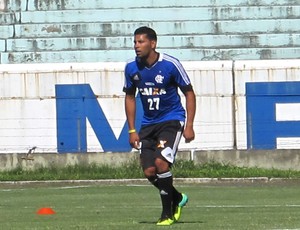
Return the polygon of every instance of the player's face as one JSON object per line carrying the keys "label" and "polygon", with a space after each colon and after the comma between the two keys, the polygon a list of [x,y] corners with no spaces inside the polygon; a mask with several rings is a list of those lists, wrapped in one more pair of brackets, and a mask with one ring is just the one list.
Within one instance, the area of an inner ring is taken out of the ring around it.
{"label": "player's face", "polygon": [[135,35],[134,40],[134,48],[137,56],[141,58],[145,58],[149,57],[150,53],[155,50],[156,44],[156,42],[148,39],[147,35],[145,34],[137,34],[139,35]]}

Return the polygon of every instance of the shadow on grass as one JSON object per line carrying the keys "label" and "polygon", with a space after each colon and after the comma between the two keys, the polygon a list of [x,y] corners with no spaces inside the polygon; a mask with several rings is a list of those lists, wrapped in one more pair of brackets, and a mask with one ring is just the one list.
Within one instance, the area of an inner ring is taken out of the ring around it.
{"label": "shadow on grass", "polygon": [[[176,224],[174,225],[187,224],[202,224],[205,222],[201,221],[180,221],[173,224]],[[141,221],[137,223],[142,224],[149,224],[154,225],[152,224],[156,225],[157,221]]]}

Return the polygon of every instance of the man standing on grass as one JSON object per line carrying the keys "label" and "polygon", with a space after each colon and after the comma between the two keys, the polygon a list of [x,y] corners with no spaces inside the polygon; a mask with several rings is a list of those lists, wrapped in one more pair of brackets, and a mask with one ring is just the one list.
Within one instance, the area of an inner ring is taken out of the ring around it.
{"label": "man standing on grass", "polygon": [[[174,57],[156,51],[157,37],[156,32],[152,29],[148,27],[140,27],[134,31],[134,47],[136,55],[135,59],[131,60],[126,64],[125,71],[125,82],[123,90],[126,94],[125,99],[125,108],[129,130],[129,142],[132,147],[140,150],[140,154],[141,164],[145,177],[159,190],[162,204],[162,213],[157,225],[170,225],[179,220],[183,206],[188,202],[188,198],[186,194],[178,192],[173,185],[173,179],[170,167],[174,162],[181,136],[183,135],[187,143],[194,139],[195,135],[193,127],[196,105],[194,92],[189,78],[180,62]],[[135,127],[136,100],[135,99],[137,89],[142,102],[144,113],[141,129],[138,134]],[[182,106],[178,92],[178,88],[182,91],[186,99],[186,112]]]}

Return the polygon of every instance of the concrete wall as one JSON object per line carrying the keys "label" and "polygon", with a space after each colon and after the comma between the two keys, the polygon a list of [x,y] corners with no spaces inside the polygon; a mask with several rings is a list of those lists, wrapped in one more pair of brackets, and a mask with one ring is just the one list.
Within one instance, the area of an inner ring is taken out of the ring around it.
{"label": "concrete wall", "polygon": [[[26,153],[32,146],[37,146],[39,152],[49,153],[58,151],[57,100],[55,90],[56,85],[68,85],[89,84],[93,90],[99,104],[103,111],[114,134],[114,138],[123,138],[127,140],[127,130],[122,134],[126,120],[124,109],[124,94],[122,90],[124,80],[123,71],[125,63],[106,63],[101,63],[37,64],[1,65],[0,70],[0,153]],[[263,61],[226,61],[182,62],[190,77],[196,93],[197,110],[195,120],[196,139],[191,143],[187,144],[182,140],[180,144],[180,149],[206,150],[247,149],[247,122],[245,88],[246,83],[253,82],[287,82],[300,80],[300,60],[283,61],[279,60]],[[94,128],[87,121],[87,152],[103,152],[101,139],[96,137]],[[299,141],[293,141],[288,145],[277,145],[277,148],[300,148]],[[74,111],[70,108],[70,114],[75,113],[78,109],[74,107]],[[115,145],[114,141],[110,139],[108,144]],[[294,112],[288,109],[286,114]],[[104,136],[106,131],[100,129]],[[281,136],[288,140],[288,136]]]}
{"label": "concrete wall", "polygon": [[[179,151],[177,155],[177,160],[181,159],[184,160],[192,160],[197,164],[201,164],[209,162],[216,162],[224,164],[234,165],[240,167],[255,167],[269,169],[296,170],[300,170],[300,150],[273,150],[265,151],[225,150],[213,150],[211,151]],[[139,152],[131,152],[129,153],[99,153],[77,154],[34,153],[29,155],[25,154],[0,154],[0,171],[11,170],[19,167],[25,170],[33,170],[42,167],[62,167],[74,165],[85,165],[92,164],[101,165],[120,166],[123,164],[130,162],[135,162],[139,164]]]}
{"label": "concrete wall", "polygon": [[[126,119],[124,109],[124,95],[122,91],[124,79],[123,72],[125,63],[104,63],[86,63],[56,64],[0,65],[0,106],[2,110],[0,117],[1,122],[0,129],[0,152],[26,152],[30,147],[37,146],[39,152],[57,152],[57,119],[55,85],[68,84],[80,84],[85,83],[91,85],[99,103],[105,114],[116,137],[119,138]],[[210,148],[225,149],[232,148],[233,144],[232,93],[232,61],[217,61],[215,62],[185,62],[184,65],[193,82],[197,98],[198,110],[196,116],[195,123],[197,138],[192,144],[181,143],[181,148],[212,149]],[[88,152],[99,152],[104,151],[92,128],[88,126],[87,134],[88,138]]]}
{"label": "concrete wall", "polygon": [[158,45],[160,50],[179,57],[184,61],[217,60],[236,60],[289,59],[295,59],[300,58],[300,32],[299,28],[300,20],[300,1],[288,0],[261,0],[257,1],[247,0],[216,1],[210,0],[201,1],[195,0],[189,1],[179,0],[165,1],[155,0],[127,1],[93,0],[95,1],[79,0],[29,0],[25,1],[5,0],[2,4],[0,15],[0,46],[1,58],[0,63],[26,63],[91,62],[117,62],[124,61],[134,55],[132,48],[133,44],[132,37],[133,32],[138,26],[145,25],[153,27],[159,35]]}
{"label": "concrete wall", "polygon": [[[38,146],[38,150],[44,154],[57,151],[54,84],[72,84],[87,83],[92,85],[117,137],[125,118],[120,116],[123,110],[121,90],[124,61],[133,56],[132,45],[132,33],[138,26],[145,25],[153,27],[159,35],[159,50],[178,57],[182,60],[195,86],[198,110],[195,125],[197,129],[197,138],[191,145],[181,144],[181,150],[203,150],[192,157],[204,159],[214,157],[245,166],[260,165],[267,167],[298,168],[297,150],[289,150],[282,152],[252,152],[244,151],[247,147],[245,95],[245,82],[299,81],[299,60],[288,61],[285,59],[300,59],[300,2],[293,0],[238,0],[220,1],[206,0],[202,1],[194,0],[190,1],[178,0],[167,1],[153,0],[129,1],[47,0],[1,0],[0,5],[0,98],[0,153],[15,153],[1,156],[2,168],[9,168],[24,164],[27,168],[61,160],[63,165],[69,162],[91,162],[87,160],[78,160],[79,155],[48,155],[49,159],[42,155],[40,160],[22,160],[20,153],[26,153],[32,146]],[[101,147],[92,130],[89,126],[89,151],[101,151]],[[21,63],[58,63],[46,65],[4,65]],[[98,153],[92,161],[105,160],[104,153]],[[292,143],[288,148],[299,147],[299,143]],[[215,60],[238,60],[235,62],[217,61]],[[238,149],[229,153],[225,149]],[[244,61],[249,59],[262,61]],[[65,66],[61,63],[71,63]],[[131,154],[125,156],[131,158]]]}

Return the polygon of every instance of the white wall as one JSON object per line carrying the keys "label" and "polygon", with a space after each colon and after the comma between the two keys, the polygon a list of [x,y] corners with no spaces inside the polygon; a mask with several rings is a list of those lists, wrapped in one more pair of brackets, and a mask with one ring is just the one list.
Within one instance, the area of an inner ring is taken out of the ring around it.
{"label": "white wall", "polygon": [[[235,100],[236,122],[237,149],[246,149],[247,145],[246,128],[246,119],[245,86],[246,82],[275,82],[296,81],[300,81],[300,59],[295,59],[293,60],[266,60],[260,61],[256,60],[240,61],[236,61],[234,64],[235,92]],[[290,146],[290,148],[299,148],[299,144]]]}
{"label": "white wall", "polygon": [[[37,146],[39,152],[57,152],[56,144],[56,117],[55,84],[73,84],[86,83],[90,84],[116,135],[118,137],[125,122],[123,83],[123,70],[126,63],[120,62],[103,62],[105,63],[27,64],[0,65],[0,153],[15,152],[27,152],[30,147]],[[300,81],[300,60],[270,60],[268,61],[220,61],[182,62],[190,77],[196,93],[197,101],[197,111],[195,121],[196,140],[189,144],[185,144],[183,140],[180,145],[180,149],[216,150],[221,149],[246,149],[246,127],[245,82],[274,81]],[[88,138],[88,151],[102,151],[101,145],[95,136],[93,130],[89,127],[87,132]]]}

